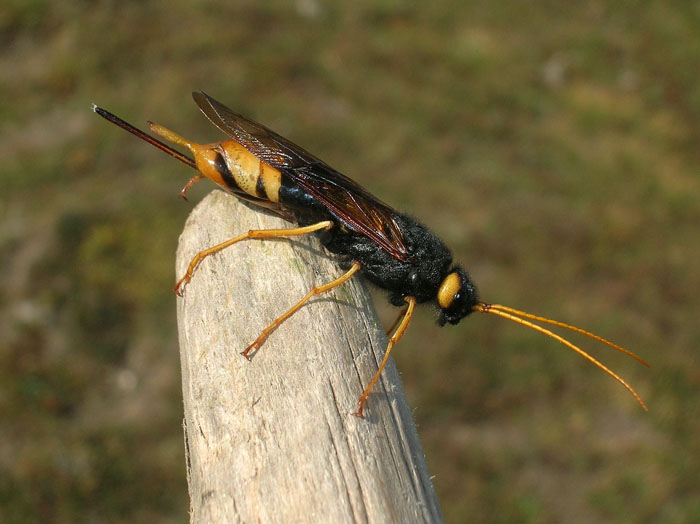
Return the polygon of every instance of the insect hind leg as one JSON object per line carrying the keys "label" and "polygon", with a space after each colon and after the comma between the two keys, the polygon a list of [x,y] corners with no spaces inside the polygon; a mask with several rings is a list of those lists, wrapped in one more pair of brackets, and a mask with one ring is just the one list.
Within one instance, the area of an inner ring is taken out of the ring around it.
{"label": "insect hind leg", "polygon": [[197,253],[190,263],[185,274],[177,283],[174,287],[175,294],[183,296],[185,286],[189,283],[194,273],[203,259],[232,245],[243,240],[250,239],[259,239],[261,240],[279,238],[301,236],[323,229],[329,229],[334,226],[332,221],[323,221],[304,227],[285,229],[251,230],[236,237],[206,249]]}

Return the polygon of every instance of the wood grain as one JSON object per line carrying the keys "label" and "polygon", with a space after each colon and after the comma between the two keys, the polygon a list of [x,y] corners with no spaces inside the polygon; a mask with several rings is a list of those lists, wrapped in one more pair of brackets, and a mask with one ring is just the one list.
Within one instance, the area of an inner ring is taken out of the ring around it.
{"label": "wood grain", "polygon": [[[313,235],[298,240],[247,240],[205,259],[177,304],[185,415],[184,423],[192,522],[269,522],[273,523],[326,522],[443,522],[442,516],[396,367],[390,362],[368,401],[364,420],[353,415],[361,392],[376,370],[387,342],[362,279],[355,277],[341,287],[315,298],[277,329],[249,362],[239,354],[272,321],[300,299],[312,286],[327,282],[343,273]],[[175,269],[181,276],[195,253],[250,229],[287,228],[291,224],[257,210],[220,191],[212,192],[194,209],[181,236]]]}

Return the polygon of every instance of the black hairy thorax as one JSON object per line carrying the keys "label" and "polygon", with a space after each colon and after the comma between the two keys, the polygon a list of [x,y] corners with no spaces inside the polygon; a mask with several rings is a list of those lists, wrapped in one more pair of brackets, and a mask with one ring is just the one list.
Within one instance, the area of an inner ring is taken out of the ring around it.
{"label": "black hairy thorax", "polygon": [[350,263],[357,260],[361,265],[361,272],[371,283],[389,292],[389,299],[392,304],[398,306],[405,305],[405,297],[414,297],[418,303],[435,300],[436,294],[442,280],[449,271],[452,261],[452,255],[449,249],[433,234],[424,226],[409,216],[397,213],[395,219],[402,232],[404,241],[409,253],[409,258],[404,261],[395,258],[375,242],[363,235],[341,226],[333,228],[321,234],[321,241],[330,252],[341,256],[343,262]]}

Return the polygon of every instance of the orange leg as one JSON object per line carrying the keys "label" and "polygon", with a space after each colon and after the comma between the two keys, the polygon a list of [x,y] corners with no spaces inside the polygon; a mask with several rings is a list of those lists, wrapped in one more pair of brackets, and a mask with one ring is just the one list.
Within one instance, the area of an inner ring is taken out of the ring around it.
{"label": "orange leg", "polygon": [[405,314],[407,309],[408,309],[408,306],[405,306],[399,313],[399,314],[394,322],[389,329],[385,332],[386,336],[390,336],[391,334],[397,326]]}
{"label": "orange leg", "polygon": [[180,192],[180,196],[183,200],[187,201],[186,194],[189,189],[197,182],[205,178],[200,172],[198,174],[189,179],[185,185]]}
{"label": "orange leg", "polygon": [[334,226],[332,221],[323,221],[308,226],[288,229],[251,230],[234,238],[211,247],[198,253],[191,261],[185,274],[177,283],[174,288],[177,295],[182,296],[184,291],[184,287],[191,279],[198,266],[204,258],[236,243],[243,240],[250,239],[268,239],[301,236],[323,229],[329,229]]}
{"label": "orange leg", "polygon": [[361,267],[358,262],[354,262],[349,270],[345,274],[330,282],[320,286],[315,287],[310,291],[295,305],[284,314],[278,318],[260,334],[258,338],[241,353],[245,357],[250,360],[250,353],[253,349],[257,350],[264,342],[269,335],[283,322],[303,306],[308,300],[314,296],[331,290],[341,285],[351,278]]}
{"label": "orange leg", "polygon": [[362,418],[364,405],[373,387],[379,378],[388,360],[391,351],[394,345],[401,339],[409,324],[415,307],[416,301],[415,297],[406,297],[405,301],[408,303],[401,321],[398,327],[389,340],[382,362],[380,364],[377,372],[363,392],[359,401],[358,411],[353,414]]}

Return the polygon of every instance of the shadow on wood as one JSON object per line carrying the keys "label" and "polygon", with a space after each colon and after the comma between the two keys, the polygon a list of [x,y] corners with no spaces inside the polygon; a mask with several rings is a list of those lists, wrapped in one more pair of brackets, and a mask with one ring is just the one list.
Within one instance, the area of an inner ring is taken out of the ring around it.
{"label": "shadow on wood", "polygon": [[[361,392],[377,369],[387,342],[361,278],[354,277],[342,287],[315,298],[273,332],[249,363],[240,353],[269,324],[314,286],[335,279],[343,271],[326,255],[315,235],[299,239],[242,242],[204,260],[177,306],[183,381],[186,451],[192,522],[442,522],[442,517],[398,374],[391,361],[368,400],[365,420],[353,416]],[[292,224],[258,211],[228,195],[215,190],[193,210],[180,239],[176,267],[180,277],[195,253],[250,229],[286,228]]]}

